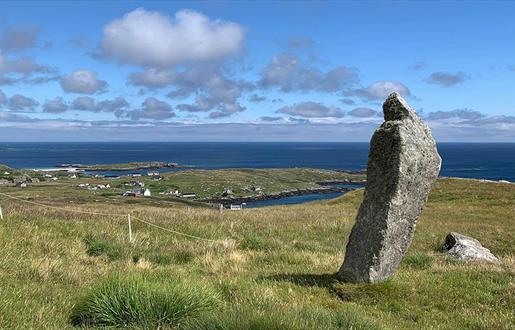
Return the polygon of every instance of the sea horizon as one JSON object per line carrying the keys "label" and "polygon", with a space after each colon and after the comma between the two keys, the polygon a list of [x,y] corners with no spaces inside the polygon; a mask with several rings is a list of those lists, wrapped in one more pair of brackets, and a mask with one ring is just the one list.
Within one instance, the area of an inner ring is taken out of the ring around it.
{"label": "sea horizon", "polygon": [[[0,162],[13,167],[28,169],[52,168],[64,164],[110,164],[142,161],[152,161],[175,162],[201,169],[246,168],[281,168],[304,167],[338,170],[362,170],[366,169],[369,146],[369,142],[217,142],[213,141],[203,142],[144,142],[117,141],[113,142],[4,142],[0,143]],[[441,176],[481,179],[515,181],[515,143],[501,142],[441,142],[436,144],[443,160]]]}
{"label": "sea horizon", "polygon": [[[251,144],[256,143],[284,144],[307,143],[340,143],[344,144],[347,143],[351,144],[354,143],[363,144],[361,143],[369,144],[371,141],[222,141],[224,140],[216,141],[208,141],[204,140],[192,141],[160,141],[140,140],[130,141],[132,140],[116,141],[109,141],[105,140],[101,141],[73,141],[67,140],[69,141],[2,141],[0,144],[9,144],[13,143],[20,144],[47,144],[51,143],[64,144],[87,144],[96,143],[100,144],[105,143],[157,143],[155,144],[164,143],[219,143],[242,144],[247,143]],[[515,144],[515,142],[507,141],[492,142],[474,141],[444,141],[438,142],[437,140],[436,145],[447,144]]]}

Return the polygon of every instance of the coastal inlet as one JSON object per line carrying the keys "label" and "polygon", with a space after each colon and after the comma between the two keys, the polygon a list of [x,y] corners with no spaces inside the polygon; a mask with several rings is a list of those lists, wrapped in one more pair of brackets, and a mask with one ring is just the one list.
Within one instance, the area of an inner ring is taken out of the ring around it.
{"label": "coastal inlet", "polygon": [[300,168],[280,169],[234,169],[212,170],[196,169],[174,163],[151,162],[103,165],[64,164],[58,168],[41,170],[21,170],[3,166],[3,180],[5,187],[15,184],[26,189],[41,189],[44,185],[48,196],[57,194],[69,196],[82,201],[107,199],[111,201],[160,204],[179,203],[198,206],[217,207],[221,204],[227,207],[234,204],[250,208],[263,206],[301,203],[314,200],[333,198],[340,196],[346,192],[364,186],[365,173],[356,171],[337,171],[321,169]]}

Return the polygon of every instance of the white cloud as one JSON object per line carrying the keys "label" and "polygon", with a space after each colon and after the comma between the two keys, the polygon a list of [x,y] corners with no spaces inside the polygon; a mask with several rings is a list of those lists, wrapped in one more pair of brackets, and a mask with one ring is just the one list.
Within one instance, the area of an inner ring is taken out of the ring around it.
{"label": "white cloud", "polygon": [[96,101],[92,98],[87,96],[80,96],[82,97],[77,97],[72,103],[72,108],[76,110],[87,111],[96,111],[95,102]]}
{"label": "white cloud", "polygon": [[103,91],[107,88],[107,82],[103,80],[98,79],[95,73],[89,70],[77,70],[72,73],[68,75],[61,77],[60,83],[63,90],[67,93],[71,93],[92,94]]}
{"label": "white cloud", "polygon": [[158,70],[151,68],[144,71],[130,74],[129,79],[130,83],[136,86],[143,86],[149,88],[157,88],[169,86],[177,81],[177,76],[175,71],[169,70]]}
{"label": "white cloud", "polygon": [[[242,80],[234,80],[226,76],[221,67],[214,65],[197,65],[188,67],[184,70],[176,73],[176,80],[174,84],[175,89],[167,95],[170,99],[183,98],[192,95],[196,96],[193,103],[182,103],[177,105],[177,109],[181,111],[194,112],[205,112],[215,110],[226,113],[225,117],[231,114],[246,110],[238,101],[243,92],[253,89],[252,83]],[[222,114],[215,114],[214,116],[220,118]]]}
{"label": "white cloud", "polygon": [[340,103],[341,102],[346,105],[354,105],[357,103],[353,100],[348,98],[343,98],[345,99],[340,99]]}
{"label": "white cloud", "polygon": [[454,86],[462,83],[466,81],[469,77],[462,72],[453,73],[445,72],[434,72],[425,80],[427,83],[436,84],[446,87]]}
{"label": "white cloud", "polygon": [[34,72],[45,72],[46,68],[36,63],[30,59],[25,58],[21,59],[11,60],[3,56],[0,50],[0,73],[13,73],[28,74]]}
{"label": "white cloud", "polygon": [[276,122],[280,121],[284,119],[283,117],[275,116],[263,116],[259,118],[262,120],[260,121],[267,122]]}
{"label": "white cloud", "polygon": [[411,92],[408,87],[401,83],[396,81],[376,81],[371,85],[365,88],[361,88],[352,90],[344,91],[342,94],[345,96],[356,96],[363,100],[370,101],[384,100],[390,93],[395,92],[400,94],[405,97],[407,96],[411,96]]}
{"label": "white cloud", "polygon": [[426,117],[427,120],[441,120],[458,119],[473,120],[477,120],[485,117],[485,115],[477,111],[470,109],[465,108],[463,109],[457,109],[449,111],[440,111],[430,112]]}
{"label": "white cloud", "polygon": [[335,92],[351,86],[359,80],[356,70],[351,68],[341,66],[335,67],[328,71],[323,71],[311,65],[307,62],[303,62],[298,56],[288,53],[283,53],[274,56],[261,73],[260,85],[265,88],[277,88],[284,92],[299,91],[312,91]]}
{"label": "white cloud", "polygon": [[0,112],[0,123],[4,124],[7,123],[13,123],[11,122],[18,123],[31,123],[36,122],[39,120],[23,115],[21,115],[9,112]]}
{"label": "white cloud", "polygon": [[350,111],[349,114],[354,117],[364,118],[376,116],[378,115],[378,112],[372,109],[363,107],[358,107],[360,108],[356,108]]}
{"label": "white cloud", "polygon": [[67,103],[60,97],[56,97],[55,99],[46,101],[43,106],[43,111],[49,113],[62,113],[67,111],[69,107]]}
{"label": "white cloud", "polygon": [[231,113],[219,111],[214,111],[209,114],[209,118],[214,119],[222,118],[227,117],[231,115]]}
{"label": "white cloud", "polygon": [[250,96],[249,101],[255,103],[260,103],[266,100],[267,98],[265,96],[256,94],[254,94]]}
{"label": "white cloud", "polygon": [[286,106],[281,108],[276,111],[278,113],[283,113],[295,116],[310,118],[325,118],[329,117],[340,118],[344,116],[342,110],[336,107],[329,107],[317,102],[312,102],[308,101],[295,104],[292,106]]}
{"label": "white cloud", "polygon": [[244,29],[240,24],[218,20],[211,20],[206,16],[198,12],[190,10],[181,10],[176,13],[174,19],[155,11],[150,11],[140,8],[126,14],[123,18],[114,20],[104,27],[102,45],[103,55],[121,62],[161,68],[174,66],[192,61],[203,61],[223,58],[235,54],[241,48],[244,37]]}
{"label": "white cloud", "polygon": [[175,117],[175,113],[172,110],[172,108],[167,102],[161,101],[153,97],[149,97],[142,104],[141,110],[132,111],[128,114],[133,120],[144,119],[161,120],[170,118]]}
{"label": "white cloud", "polygon": [[35,111],[35,107],[39,105],[39,104],[35,99],[18,94],[14,94],[16,95],[11,96],[8,101],[7,106],[11,111],[22,112],[31,112]]}
{"label": "white cloud", "polygon": [[111,100],[97,101],[91,97],[87,96],[76,97],[72,103],[71,108],[75,110],[94,112],[110,112],[114,113],[116,117],[122,117],[126,115],[131,105],[122,97],[117,97]]}
{"label": "white cloud", "polygon": [[7,98],[5,94],[0,90],[0,107],[5,104],[7,103]]}
{"label": "white cloud", "polygon": [[[0,85],[12,85],[19,82],[32,84],[43,83],[57,79],[53,73],[55,73],[56,69],[36,63],[35,61],[27,57],[21,58],[13,58],[4,56],[0,48]],[[34,77],[35,74],[39,74],[38,76]]]}
{"label": "white cloud", "polygon": [[21,51],[35,47],[37,44],[38,39],[39,29],[32,27],[18,27],[6,29],[1,33],[0,38],[0,48],[10,51]]}
{"label": "white cloud", "polygon": [[[319,123],[300,118],[291,118],[270,117],[256,123],[229,123],[221,124],[170,122],[141,120],[93,121],[56,119],[52,120],[37,119],[9,112],[0,112],[0,139],[14,141],[27,141],[27,137],[34,141],[60,141],[64,140],[91,141],[200,141],[316,141],[368,141],[380,123],[370,121],[352,122],[331,122]],[[429,124],[438,142],[455,141],[512,142],[515,137],[515,116],[495,116],[472,121],[448,124],[436,121]]]}

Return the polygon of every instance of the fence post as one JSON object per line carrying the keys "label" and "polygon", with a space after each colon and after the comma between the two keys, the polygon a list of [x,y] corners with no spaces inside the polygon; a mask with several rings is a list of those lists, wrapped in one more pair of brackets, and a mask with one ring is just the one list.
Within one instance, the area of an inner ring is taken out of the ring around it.
{"label": "fence post", "polygon": [[0,220],[3,220],[3,215],[2,208],[0,205]]}
{"label": "fence post", "polygon": [[128,214],[128,221],[129,237],[129,242],[132,242],[132,231],[131,220],[131,216],[132,215]]}

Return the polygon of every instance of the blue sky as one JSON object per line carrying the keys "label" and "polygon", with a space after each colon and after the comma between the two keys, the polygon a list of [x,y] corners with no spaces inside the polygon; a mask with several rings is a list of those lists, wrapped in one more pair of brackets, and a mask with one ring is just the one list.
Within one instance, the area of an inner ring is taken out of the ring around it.
{"label": "blue sky", "polygon": [[515,142],[515,45],[513,41],[515,4],[508,2],[422,2],[418,1],[338,2],[104,2],[46,2],[0,1],[0,139],[7,141],[122,141],[126,140],[183,141],[368,141],[373,131],[382,121],[380,112],[382,100],[391,91],[400,92],[428,123],[438,141],[456,141]]}

